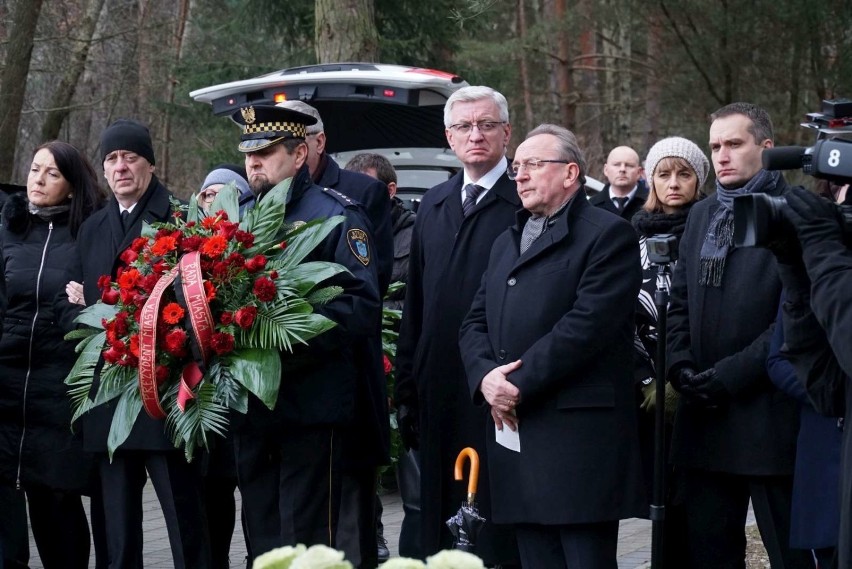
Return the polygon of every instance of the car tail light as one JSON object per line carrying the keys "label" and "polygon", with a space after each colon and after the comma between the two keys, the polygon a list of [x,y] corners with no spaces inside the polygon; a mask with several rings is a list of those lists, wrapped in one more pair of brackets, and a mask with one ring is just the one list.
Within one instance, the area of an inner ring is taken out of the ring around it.
{"label": "car tail light", "polygon": [[387,97],[391,98],[395,96],[395,91],[392,89],[385,89],[383,90],[383,94],[386,98]]}
{"label": "car tail light", "polygon": [[285,93],[275,93],[273,99],[276,104],[281,103],[287,101],[287,97]]}

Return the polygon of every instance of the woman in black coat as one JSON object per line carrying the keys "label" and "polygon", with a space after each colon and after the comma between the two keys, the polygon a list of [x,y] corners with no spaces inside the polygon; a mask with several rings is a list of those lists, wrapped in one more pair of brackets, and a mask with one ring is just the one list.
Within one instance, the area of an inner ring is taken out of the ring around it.
{"label": "woman in black coat", "polygon": [[[674,235],[680,241],[690,209],[699,198],[699,192],[708,175],[709,161],[699,147],[688,139],[671,136],[658,142],[650,149],[646,162],[649,186],[649,195],[643,207],[632,217],[632,223],[639,236],[643,278],[636,315],[635,358],[634,377],[641,387],[643,401],[639,415],[639,434],[644,475],[650,498],[654,476],[655,383],[651,379],[655,377],[655,356],[657,352],[657,326],[658,316],[654,298],[655,289],[669,290],[671,286],[671,274],[658,274],[657,267],[652,266],[648,256],[647,239],[655,235],[666,234]],[[683,567],[687,565],[684,550],[685,538],[683,534],[683,505],[677,493],[677,479],[669,471],[666,476],[669,488],[666,498],[666,514],[663,567]],[[678,394],[667,384],[665,406],[669,417],[673,416]],[[665,439],[667,446],[671,436],[671,425],[669,422]]]}
{"label": "woman in black coat", "polygon": [[89,549],[89,530],[80,493],[89,480],[90,461],[70,427],[71,407],[64,380],[76,358],[73,344],[64,340],[62,331],[56,324],[54,300],[65,288],[68,266],[76,257],[74,237],[82,221],[100,205],[102,197],[97,185],[95,172],[88,160],[69,144],[54,140],[36,149],[28,175],[26,196],[16,195],[9,198],[3,208],[0,235],[0,264],[4,278],[5,294],[0,301],[2,332],[0,339],[0,483],[24,491],[28,502],[31,527],[45,569],[88,567]]}

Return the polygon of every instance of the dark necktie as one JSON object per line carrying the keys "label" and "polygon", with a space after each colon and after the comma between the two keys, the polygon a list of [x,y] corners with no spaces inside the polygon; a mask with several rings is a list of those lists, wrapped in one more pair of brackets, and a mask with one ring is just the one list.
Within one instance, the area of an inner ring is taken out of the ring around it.
{"label": "dark necktie", "polygon": [[467,217],[476,204],[477,197],[486,189],[484,187],[474,184],[468,184],[464,187],[465,191],[465,198],[462,206],[463,208],[463,215]]}
{"label": "dark necktie", "polygon": [[614,197],[613,200],[615,201],[616,207],[619,212],[623,211],[626,205],[629,200],[629,197]]}
{"label": "dark necktie", "polygon": [[122,226],[125,231],[126,232],[128,228],[130,213],[128,210],[123,210],[120,215]]}

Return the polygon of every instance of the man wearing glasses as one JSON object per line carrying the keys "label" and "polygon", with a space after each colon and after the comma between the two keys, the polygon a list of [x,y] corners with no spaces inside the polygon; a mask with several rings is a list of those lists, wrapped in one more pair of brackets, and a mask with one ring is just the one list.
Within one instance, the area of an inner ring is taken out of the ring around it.
{"label": "man wearing glasses", "polygon": [[[459,328],[482,278],[493,240],[513,222],[520,203],[514,182],[507,175],[506,149],[511,133],[507,101],[503,95],[485,86],[472,86],[456,91],[445,104],[444,119],[448,143],[465,167],[446,182],[431,188],[424,196],[417,215],[411,246],[408,284],[397,354],[396,399],[400,429],[406,448],[420,448],[421,466],[421,517],[422,551],[405,553],[422,557],[452,546],[452,537],[444,522],[456,512],[465,495],[465,484],[453,481],[453,466],[460,449],[471,446],[484,455],[487,407],[472,405],[458,346]],[[516,562],[513,535],[489,523],[479,536],[476,552],[490,565]],[[480,509],[485,517],[490,518],[489,472],[482,471],[478,496]]]}
{"label": "man wearing glasses", "polygon": [[[520,146],[510,167],[524,210],[518,213],[517,222],[494,241],[485,275],[460,332],[460,347],[469,382],[469,397],[489,410],[486,472],[490,472],[493,522],[514,525],[522,567],[615,569],[619,519],[648,514],[644,506],[633,387],[633,309],[642,278],[636,237],[629,223],[589,204],[583,193],[585,160],[573,133],[560,126],[544,124],[531,131]],[[499,442],[499,434],[515,433],[517,448],[511,449]]]}

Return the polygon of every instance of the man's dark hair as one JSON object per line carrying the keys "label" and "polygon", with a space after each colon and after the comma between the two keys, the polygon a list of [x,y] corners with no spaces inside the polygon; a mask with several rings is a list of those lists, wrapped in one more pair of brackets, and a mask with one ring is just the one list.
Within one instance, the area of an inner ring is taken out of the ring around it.
{"label": "man's dark hair", "polygon": [[749,133],[753,136],[756,144],[760,144],[767,139],[774,142],[774,131],[772,122],[766,110],[754,104],[742,102],[734,102],[719,109],[710,115],[711,121],[737,114],[743,115],[750,119],[752,124],[748,129]]}
{"label": "man's dark hair", "polygon": [[364,173],[371,169],[375,170],[377,179],[387,185],[393,183],[397,183],[397,175],[390,161],[385,157],[381,155],[372,153],[362,153],[354,156],[349,160],[345,166],[346,170]]}

